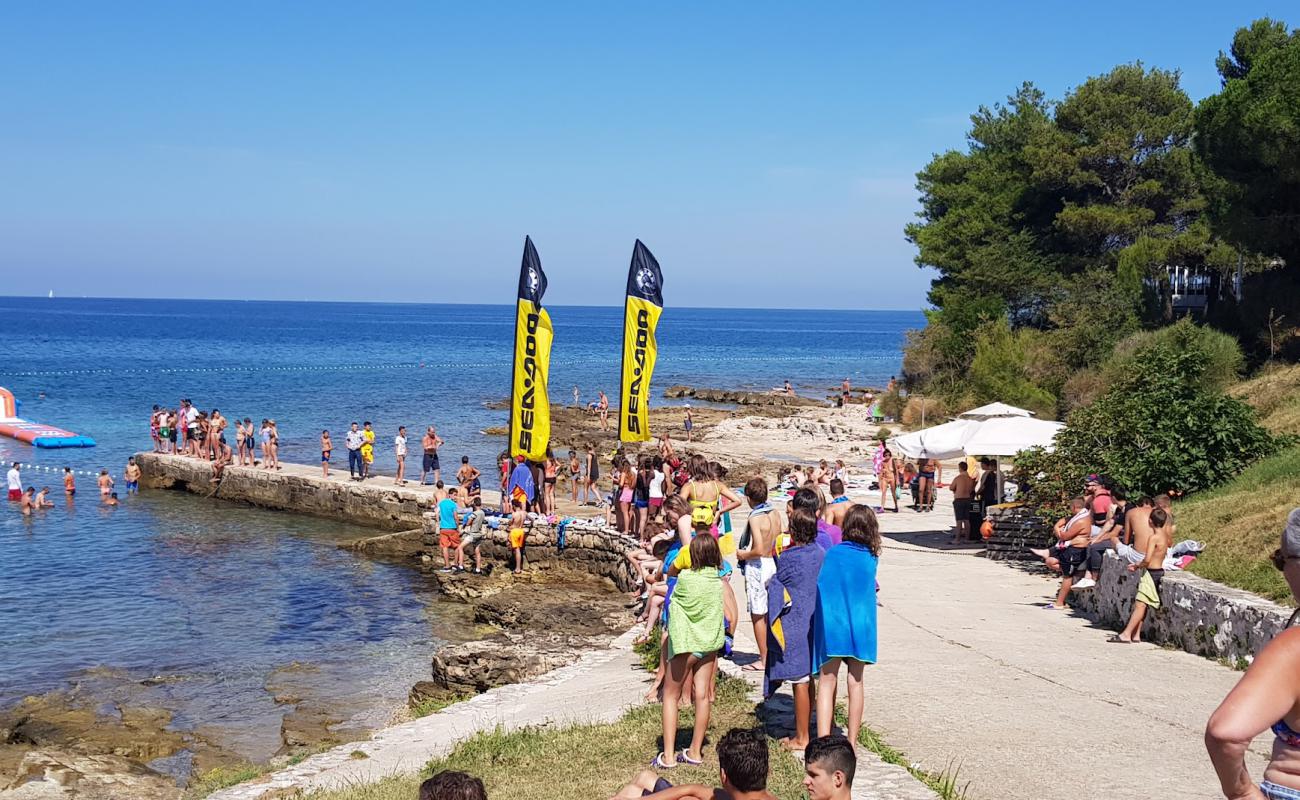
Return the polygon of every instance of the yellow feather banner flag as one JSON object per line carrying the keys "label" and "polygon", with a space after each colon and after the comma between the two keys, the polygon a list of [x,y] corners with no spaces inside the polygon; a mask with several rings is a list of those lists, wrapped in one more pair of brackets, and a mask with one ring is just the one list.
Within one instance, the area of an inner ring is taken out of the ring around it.
{"label": "yellow feather banner flag", "polygon": [[510,455],[540,461],[544,459],[550,436],[550,415],[548,391],[549,364],[553,333],[549,313],[541,306],[547,283],[537,252],[530,238],[526,237],[518,287],[510,417]]}
{"label": "yellow feather banner flag", "polygon": [[656,327],[663,309],[662,274],[658,262],[641,241],[636,240],[628,276],[625,306],[624,331],[619,417],[619,439],[624,442],[642,442],[652,439],[649,424],[649,397],[651,378],[657,358]]}

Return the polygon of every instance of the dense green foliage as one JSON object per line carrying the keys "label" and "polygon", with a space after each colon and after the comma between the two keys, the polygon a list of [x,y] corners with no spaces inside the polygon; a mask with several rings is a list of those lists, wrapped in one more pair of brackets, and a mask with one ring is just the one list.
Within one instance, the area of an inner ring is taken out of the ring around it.
{"label": "dense green foliage", "polygon": [[[1106,390],[1109,376],[1099,374],[1115,347],[1137,333],[1170,324],[1174,316],[1168,268],[1187,268],[1209,279],[1207,321],[1237,335],[1255,363],[1300,346],[1300,154],[1300,36],[1279,22],[1260,20],[1240,31],[1218,61],[1224,89],[1196,107],[1179,84],[1179,73],[1130,63],[1085,81],[1055,101],[1027,82],[1005,101],[972,114],[966,148],[939,154],[917,174],[921,211],[904,232],[918,248],[917,265],[935,270],[926,328],[910,335],[903,368],[909,385],[958,405],[1004,400],[1062,416]],[[1241,303],[1224,291],[1241,267],[1248,289]]]}
{"label": "dense green foliage", "polygon": [[1188,323],[1168,328],[1168,333],[1136,342],[1122,357],[1127,367],[1116,370],[1105,394],[1072,412],[1051,453],[1039,451],[1024,454],[1016,460],[1020,479],[1031,487],[1031,496],[1039,505],[1059,507],[1063,500],[1080,492],[1089,473],[1105,474],[1131,493],[1152,494],[1170,492],[1179,495],[1215,486],[1232,477],[1258,458],[1274,453],[1288,441],[1273,436],[1256,422],[1254,409],[1222,391],[1223,368],[1234,359],[1223,354],[1221,340]]}

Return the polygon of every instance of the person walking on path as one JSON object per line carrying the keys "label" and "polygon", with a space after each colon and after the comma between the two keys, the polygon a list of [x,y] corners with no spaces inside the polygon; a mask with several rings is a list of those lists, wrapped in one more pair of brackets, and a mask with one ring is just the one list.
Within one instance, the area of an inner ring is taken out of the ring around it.
{"label": "person walking on path", "polygon": [[817,581],[817,596],[814,629],[814,662],[818,668],[818,736],[827,736],[831,733],[839,671],[842,664],[848,668],[848,722],[846,734],[851,742],[858,741],[864,708],[864,667],[877,661],[877,613],[876,576],[881,546],[879,523],[873,511],[864,505],[853,505],[847,513],[842,530],[843,542],[827,551]]}
{"label": "person walking on path", "polygon": [[[1210,718],[1205,730],[1205,744],[1225,798],[1229,800],[1294,800],[1300,796],[1300,627],[1284,630],[1264,648]],[[1271,728],[1275,736],[1271,757],[1263,775],[1263,782],[1257,785],[1246,768],[1245,755],[1254,738]]]}
{"label": "person walking on path", "polygon": [[438,448],[445,442],[437,435],[433,425],[429,425],[422,439],[423,460],[422,465],[421,484],[428,484],[428,475],[432,472],[434,485],[440,480],[440,466],[438,454]]}
{"label": "person walking on path", "polygon": [[881,493],[881,503],[877,510],[880,512],[884,512],[887,499],[892,500],[894,513],[899,513],[898,496],[899,492],[898,485],[899,479],[897,463],[894,459],[890,450],[882,446],[878,480]]}
{"label": "person walking on path", "polygon": [[405,485],[404,474],[404,466],[407,453],[407,443],[406,428],[403,426],[399,426],[397,434],[394,439],[395,453],[397,468],[394,484],[399,486]]}
{"label": "person walking on path", "polygon": [[349,473],[352,480],[358,480],[363,473],[363,466],[360,449],[364,442],[364,438],[359,429],[358,422],[351,422],[350,428],[345,437],[345,446],[348,452]]}
{"label": "person walking on path", "polygon": [[328,480],[329,474],[330,459],[332,454],[332,443],[329,431],[326,429],[322,431],[320,438],[321,460],[322,476]]}
{"label": "person walking on path", "polygon": [[684,426],[686,437],[688,443],[693,441],[692,437],[693,433],[693,417],[691,407],[689,403],[686,403],[684,411]]}

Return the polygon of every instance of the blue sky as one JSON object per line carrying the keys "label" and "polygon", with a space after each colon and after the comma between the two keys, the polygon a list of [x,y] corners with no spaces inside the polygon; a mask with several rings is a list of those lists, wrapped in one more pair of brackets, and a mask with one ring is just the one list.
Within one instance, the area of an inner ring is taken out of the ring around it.
{"label": "blue sky", "polygon": [[471,302],[511,302],[524,233],[533,235],[550,281],[548,303],[619,304],[634,238],[643,239],[664,265],[666,303],[697,306],[919,308],[931,275],[915,267],[901,228],[915,213],[914,173],[936,152],[962,146],[969,113],[1031,79],[1053,96],[1118,63],[1133,61],[1182,70],[1186,89],[1197,99],[1218,89],[1212,61],[1238,27],[1266,14],[1300,25],[1295,5],[1243,3],[587,3],[7,3],[0,14],[0,293],[115,296]]}

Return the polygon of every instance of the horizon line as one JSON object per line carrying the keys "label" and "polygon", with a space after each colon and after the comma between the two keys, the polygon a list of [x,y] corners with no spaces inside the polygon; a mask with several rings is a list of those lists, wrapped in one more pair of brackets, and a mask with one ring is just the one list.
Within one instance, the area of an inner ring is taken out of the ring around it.
{"label": "horizon line", "polygon": [[[209,297],[199,298],[79,295],[49,296],[37,294],[27,295],[0,295],[0,300],[126,300],[152,302],[200,302],[353,304],[434,306],[499,307],[511,307],[513,303],[452,302],[446,301],[439,302],[404,300],[360,300],[282,299]],[[921,306],[910,308],[875,308],[812,306],[796,307],[774,306],[726,306],[665,304],[664,309],[677,308],[699,310],[843,311],[889,312],[908,312],[923,313],[926,309]],[[623,307],[621,303],[606,305],[572,303],[546,304],[546,308],[603,308],[618,309]]]}

